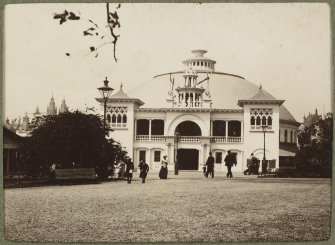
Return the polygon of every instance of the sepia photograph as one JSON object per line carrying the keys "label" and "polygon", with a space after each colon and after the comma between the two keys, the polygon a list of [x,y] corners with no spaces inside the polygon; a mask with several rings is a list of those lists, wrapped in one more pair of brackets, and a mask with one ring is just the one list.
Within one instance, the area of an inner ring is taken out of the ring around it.
{"label": "sepia photograph", "polygon": [[332,6],[326,2],[272,3],[103,3],[25,3],[4,5],[3,20],[3,215],[4,242],[58,243],[83,242],[131,243],[242,242],[320,242],[331,244],[332,198],[333,102],[332,37]]}

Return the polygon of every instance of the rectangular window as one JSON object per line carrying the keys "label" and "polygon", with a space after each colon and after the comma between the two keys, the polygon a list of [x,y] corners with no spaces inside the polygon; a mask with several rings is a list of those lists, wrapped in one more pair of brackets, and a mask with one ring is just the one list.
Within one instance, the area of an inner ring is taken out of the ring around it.
{"label": "rectangular window", "polygon": [[161,151],[154,151],[154,162],[160,162],[161,156]]}
{"label": "rectangular window", "polygon": [[216,152],[215,157],[215,163],[221,164],[222,162],[222,152]]}
{"label": "rectangular window", "polygon": [[139,156],[139,160],[141,161],[142,159],[145,163],[146,161],[146,151],[145,150],[141,150]]}

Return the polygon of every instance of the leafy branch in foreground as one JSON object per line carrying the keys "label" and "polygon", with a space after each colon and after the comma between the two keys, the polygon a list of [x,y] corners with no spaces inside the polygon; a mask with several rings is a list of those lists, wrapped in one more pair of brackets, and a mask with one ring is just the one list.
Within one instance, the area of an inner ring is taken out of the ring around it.
{"label": "leafy branch in foreground", "polygon": [[[116,29],[121,27],[118,14],[116,10],[114,12],[110,12],[110,8],[109,3],[106,3],[106,8],[107,24],[104,28],[100,28],[92,19],[85,20],[88,21],[89,27],[83,30],[83,37],[93,37],[101,42],[99,45],[90,46],[87,55],[94,53],[94,57],[97,58],[99,54],[98,52],[100,48],[101,48],[107,44],[113,44],[113,55],[115,62],[117,62],[116,53],[116,46],[118,39],[121,36],[116,34]],[[71,11],[66,10],[62,13],[56,13],[53,18],[59,20],[59,24],[61,25],[66,22],[71,21],[78,21],[84,19],[80,17],[80,13],[77,15]],[[119,9],[121,7],[121,3],[117,5],[116,9]],[[68,51],[65,56],[72,56]],[[109,33],[104,30],[108,27]]]}

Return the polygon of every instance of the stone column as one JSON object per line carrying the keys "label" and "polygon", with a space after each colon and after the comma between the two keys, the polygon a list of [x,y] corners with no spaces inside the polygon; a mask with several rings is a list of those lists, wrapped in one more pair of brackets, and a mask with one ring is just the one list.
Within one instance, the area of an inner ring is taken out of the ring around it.
{"label": "stone column", "polygon": [[226,126],[226,133],[225,131],[226,135],[226,143],[228,140],[228,122],[230,121],[226,120],[225,122]]}
{"label": "stone column", "polygon": [[[148,165],[150,166],[150,169],[153,169],[153,163],[151,155],[151,149],[149,149],[147,150],[149,163]],[[148,161],[147,162],[148,164]]]}
{"label": "stone column", "polygon": [[241,123],[241,142],[243,142],[242,138],[243,140],[244,138],[244,121],[240,121]]}

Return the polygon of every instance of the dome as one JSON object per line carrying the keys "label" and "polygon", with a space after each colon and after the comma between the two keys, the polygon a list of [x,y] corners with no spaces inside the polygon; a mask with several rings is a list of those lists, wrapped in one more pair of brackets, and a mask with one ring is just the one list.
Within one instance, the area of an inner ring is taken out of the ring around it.
{"label": "dome", "polygon": [[[203,88],[210,92],[210,96],[212,100],[212,109],[241,109],[237,102],[240,100],[253,98],[259,91],[259,87],[240,76],[226,73],[213,71],[209,72],[205,72],[200,69],[197,71],[198,81]],[[145,104],[144,104],[143,108],[166,108],[171,106],[166,101],[169,97],[169,91],[171,91],[173,85],[173,91],[184,83],[183,71],[177,71],[179,72],[174,72],[162,74],[156,76],[150,80],[144,82],[129,92],[129,94],[133,97],[143,100]],[[297,125],[297,122],[289,111],[282,104],[280,107],[280,121]],[[268,96],[275,99],[272,95],[262,88],[263,93]],[[169,81],[174,79],[174,85]],[[156,91],[151,93],[149,95],[147,91]],[[201,49],[201,54],[205,53]],[[209,81],[205,79],[209,76]]]}

